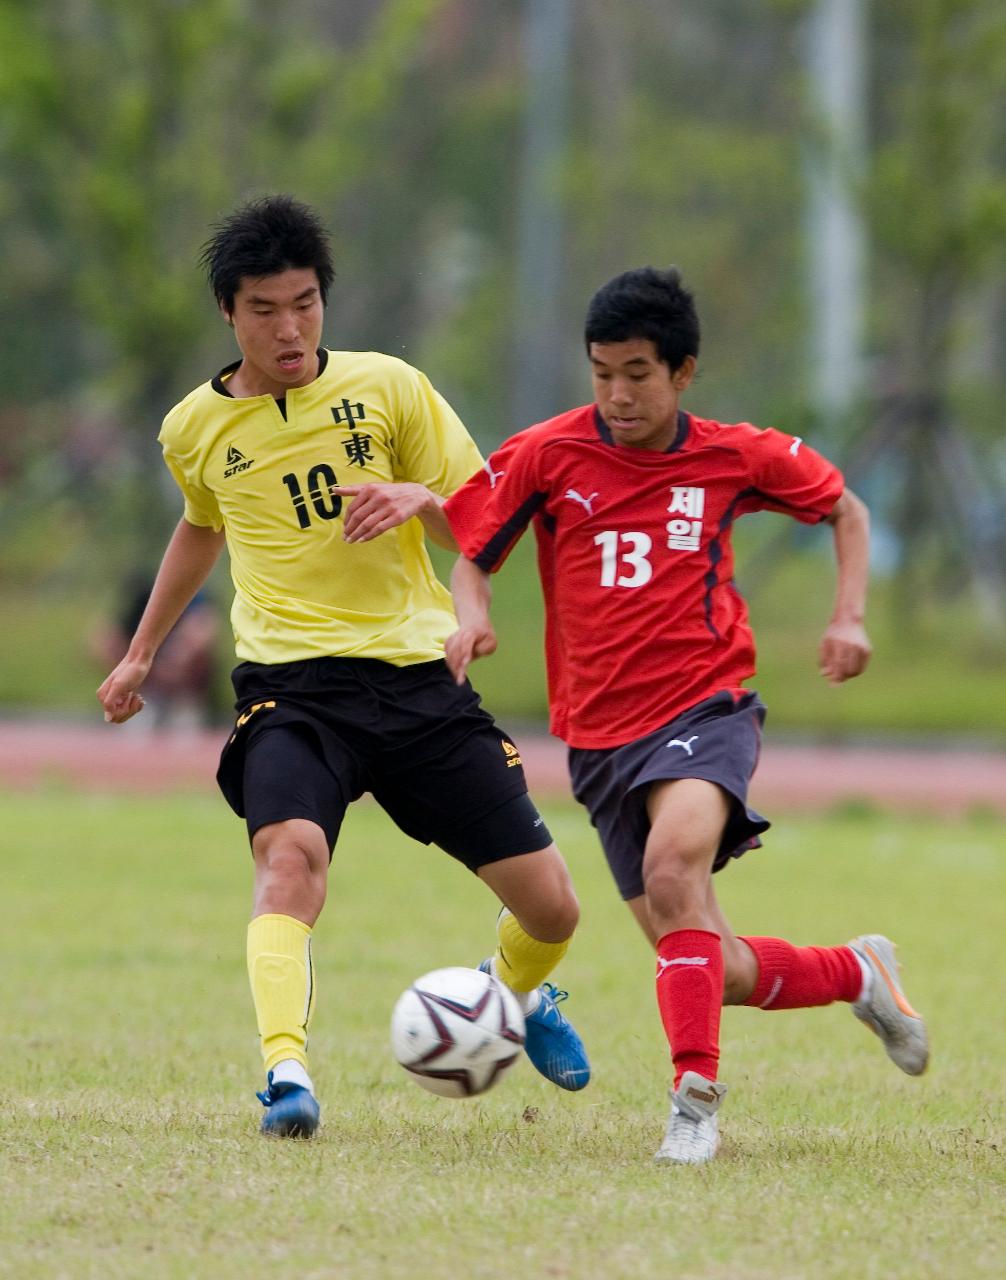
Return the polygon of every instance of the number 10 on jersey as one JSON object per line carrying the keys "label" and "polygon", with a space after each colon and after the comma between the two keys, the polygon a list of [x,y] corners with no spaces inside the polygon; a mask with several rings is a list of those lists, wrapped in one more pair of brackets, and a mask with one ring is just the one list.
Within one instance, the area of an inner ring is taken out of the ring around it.
{"label": "number 10 on jersey", "polygon": [[306,477],[307,499],[297,474],[289,473],[282,477],[282,482],[286,485],[301,529],[308,529],[312,523],[308,500],[319,518],[326,521],[336,518],[342,511],[342,497],[330,494],[331,487],[338,483],[334,470],[327,463],[320,463],[311,468]]}

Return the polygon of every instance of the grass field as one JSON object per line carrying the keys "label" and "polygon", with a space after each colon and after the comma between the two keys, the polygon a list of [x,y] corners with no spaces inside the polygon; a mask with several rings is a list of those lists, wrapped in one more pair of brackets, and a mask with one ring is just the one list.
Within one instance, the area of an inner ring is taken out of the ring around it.
{"label": "grass field", "polygon": [[406,1078],[387,1051],[387,1021],[397,993],[425,968],[478,961],[491,947],[494,911],[487,891],[449,859],[404,840],[372,806],[352,813],[332,873],[329,903],[315,936],[320,996],[311,1049],[325,1127],[312,1144],[271,1142],[258,1137],[260,1070],[242,958],[249,880],[241,827],[214,798],[110,799],[54,790],[31,797],[0,796],[6,928],[2,931],[4,1058],[0,1140],[0,1276],[72,1280],[177,1277],[396,1280],[403,1277],[772,1280],[1001,1277],[1005,1273],[1003,1100],[1002,925],[1006,833],[990,822],[940,826],[850,815],[812,821],[780,819],[767,847],[725,873],[720,896],[747,932],[778,933],[802,942],[838,942],[866,929],[888,932],[900,942],[908,992],[929,1017],[935,1061],[921,1081],[901,1076],[845,1007],[775,1015],[744,1009],[725,1012],[722,1075],[732,1088],[722,1111],[722,1155],[702,1170],[656,1168],[651,1162],[666,1116],[667,1056],[653,1006],[651,956],[608,883],[589,828],[573,808],[546,809],[577,878],[585,919],[560,978],[574,993],[567,1007],[591,1048],[596,1078],[581,1095],[560,1095],[523,1063],[486,1098],[461,1104],[427,1096]]}

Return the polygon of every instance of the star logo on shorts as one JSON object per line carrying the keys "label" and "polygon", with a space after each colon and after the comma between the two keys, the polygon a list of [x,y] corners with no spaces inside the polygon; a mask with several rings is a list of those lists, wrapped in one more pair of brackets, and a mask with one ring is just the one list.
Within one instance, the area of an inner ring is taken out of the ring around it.
{"label": "star logo on shorts", "polygon": [[240,715],[237,719],[234,732],[229,741],[228,745],[234,741],[237,735],[237,731],[241,729],[252,717],[256,713],[264,709],[274,709],[276,705],[275,699],[254,704],[245,712]]}

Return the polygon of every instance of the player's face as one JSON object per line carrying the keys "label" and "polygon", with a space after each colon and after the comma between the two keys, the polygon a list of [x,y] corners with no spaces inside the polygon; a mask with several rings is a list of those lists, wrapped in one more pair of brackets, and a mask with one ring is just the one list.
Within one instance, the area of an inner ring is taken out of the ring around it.
{"label": "player's face", "polygon": [[318,374],[317,350],[320,343],[324,309],[315,269],[292,268],[278,273],[258,278],[243,277],[235,297],[233,311],[226,317],[233,326],[238,344],[244,357],[241,368],[242,384],[248,394],[269,394],[283,396],[288,389],[309,384]]}
{"label": "player's face", "polygon": [[590,344],[589,352],[596,403],[617,445],[658,451],[666,449],[675,437],[680,396],[691,381],[695,368],[695,357],[688,356],[677,370],[672,371],[659,357],[654,343],[647,339],[631,339],[623,342]]}

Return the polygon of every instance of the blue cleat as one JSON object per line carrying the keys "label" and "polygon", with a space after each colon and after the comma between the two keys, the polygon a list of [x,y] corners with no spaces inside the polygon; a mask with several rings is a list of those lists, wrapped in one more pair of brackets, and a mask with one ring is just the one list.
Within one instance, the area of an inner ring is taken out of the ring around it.
{"label": "blue cleat", "polygon": [[[585,1087],[590,1079],[590,1065],[584,1045],[576,1030],[556,1006],[568,998],[568,993],[545,981],[539,988],[541,998],[536,1008],[525,1016],[526,1029],[525,1050],[534,1067],[551,1082],[568,1091],[577,1091]],[[491,972],[491,960],[487,959],[478,967],[485,972]]]}
{"label": "blue cleat", "polygon": [[273,1083],[273,1073],[269,1071],[266,1090],[256,1095],[267,1110],[261,1124],[261,1132],[267,1136],[281,1137],[310,1138],[318,1127],[320,1119],[320,1108],[317,1101],[308,1089],[292,1083]]}

